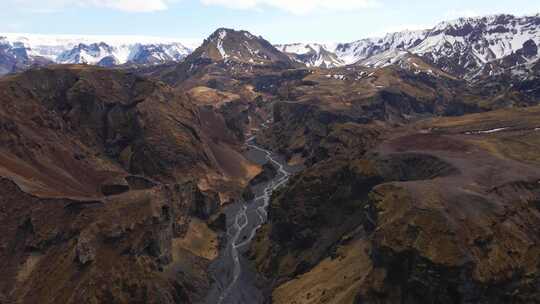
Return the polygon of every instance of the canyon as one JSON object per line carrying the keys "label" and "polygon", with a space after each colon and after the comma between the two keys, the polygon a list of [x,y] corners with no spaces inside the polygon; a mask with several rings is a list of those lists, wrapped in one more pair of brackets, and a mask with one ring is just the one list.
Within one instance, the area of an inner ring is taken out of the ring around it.
{"label": "canyon", "polygon": [[[173,60],[118,65],[37,63],[11,70],[0,79],[0,229],[0,303],[479,303],[539,303],[540,293],[540,67],[533,43],[537,45],[538,16],[520,17],[501,15],[441,23],[435,29],[338,46],[335,50],[312,44],[304,54],[301,45],[277,46],[248,32],[219,28],[194,50]],[[528,33],[525,41],[499,53],[493,51],[497,41],[504,45],[509,32]],[[367,57],[348,62],[339,56],[353,48]],[[464,38],[461,45],[425,42]],[[327,55],[324,61],[299,55]],[[480,58],[477,46],[489,41]]]}

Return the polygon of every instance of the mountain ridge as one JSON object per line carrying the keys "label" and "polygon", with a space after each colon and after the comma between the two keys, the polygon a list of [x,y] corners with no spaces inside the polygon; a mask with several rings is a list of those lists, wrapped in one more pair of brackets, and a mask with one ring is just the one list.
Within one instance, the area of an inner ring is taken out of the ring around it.
{"label": "mountain ridge", "polygon": [[193,47],[197,45],[194,41],[183,42],[178,39],[140,36],[133,36],[61,35],[50,35],[7,33],[1,33],[0,38],[0,44],[4,50],[19,53],[18,62],[34,61],[38,58],[54,63],[67,64],[90,64],[108,66],[130,63],[135,64],[156,64],[179,61],[192,52]]}
{"label": "mountain ridge", "polygon": [[[423,57],[446,72],[450,72],[468,78],[474,78],[488,64],[520,52],[529,54],[524,61],[535,62],[539,59],[537,49],[540,42],[540,14],[518,17],[506,14],[479,17],[463,18],[441,22],[430,29],[389,33],[380,38],[366,38],[347,43],[341,43],[334,45],[318,44],[322,51],[335,54],[344,65],[353,64],[362,64],[362,61],[389,51],[407,51]],[[308,48],[313,44],[288,44],[280,46],[284,51],[293,46],[297,49]],[[302,61],[298,55],[302,55],[302,52],[289,52],[296,61]],[[388,65],[387,61],[377,67]]]}
{"label": "mountain ridge", "polygon": [[[404,51],[419,57],[424,61],[452,75],[469,80],[476,80],[488,75],[509,74],[513,77],[520,77],[540,59],[538,48],[540,44],[540,14],[518,17],[507,14],[500,14],[478,17],[459,18],[449,21],[443,21],[428,29],[389,33],[379,38],[366,38],[350,42],[329,44],[313,43],[272,44],[262,38],[245,31],[220,28],[208,37],[198,48],[210,44],[209,48],[200,55],[215,60],[235,58],[246,63],[262,63],[275,60],[285,62],[290,60],[308,67],[332,68],[355,64],[376,68],[390,65],[399,62]],[[0,61],[2,67],[1,74],[13,72],[35,65],[43,65],[48,63],[93,64],[107,67],[127,64],[136,65],[154,65],[180,62],[196,51],[194,43],[187,47],[179,39],[126,36],[86,36],[55,36],[24,34],[0,34],[0,44],[3,57]],[[255,53],[263,49],[267,51],[261,53]],[[230,41],[224,45],[222,40]]]}

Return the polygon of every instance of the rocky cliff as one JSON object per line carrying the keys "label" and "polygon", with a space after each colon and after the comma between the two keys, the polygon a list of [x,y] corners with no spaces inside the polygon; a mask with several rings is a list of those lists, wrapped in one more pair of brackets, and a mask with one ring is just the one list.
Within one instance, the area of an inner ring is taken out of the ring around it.
{"label": "rocky cliff", "polygon": [[385,136],[375,148],[357,157],[333,157],[317,163],[296,177],[273,198],[269,213],[270,221],[260,232],[251,249],[251,256],[260,271],[273,283],[272,303],[532,303],[538,300],[540,242],[538,238],[540,182],[538,155],[526,146],[538,144],[538,107],[525,110],[505,110],[453,118],[428,120]]}
{"label": "rocky cliff", "polygon": [[[241,170],[234,175],[221,165],[229,160],[215,149],[216,144],[201,121],[201,113],[188,97],[161,83],[152,81],[127,73],[86,66],[53,66],[3,78],[0,82],[0,184],[0,223],[3,233],[0,242],[1,269],[0,292],[7,302],[33,303],[104,303],[190,303],[202,298],[209,283],[205,270],[216,249],[217,239],[209,231],[203,240],[196,231],[207,231],[197,218],[204,220],[214,213],[227,193],[241,193],[242,181],[231,181],[249,174]],[[201,242],[209,244],[205,253],[198,247]],[[236,151],[232,143],[226,151]],[[242,158],[237,158],[234,163],[242,164]]]}

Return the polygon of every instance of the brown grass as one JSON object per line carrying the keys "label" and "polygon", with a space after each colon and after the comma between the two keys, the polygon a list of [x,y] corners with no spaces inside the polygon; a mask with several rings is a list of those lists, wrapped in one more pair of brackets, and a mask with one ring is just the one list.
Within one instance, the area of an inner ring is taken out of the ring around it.
{"label": "brown grass", "polygon": [[217,234],[213,231],[201,220],[193,218],[190,223],[187,233],[184,238],[173,239],[173,256],[179,252],[178,249],[182,248],[197,256],[210,260],[212,260],[216,258],[218,254],[218,243]]}
{"label": "brown grass", "polygon": [[273,303],[280,304],[288,303],[301,304],[330,303],[341,304],[354,303],[355,297],[363,281],[371,269],[370,259],[368,255],[368,243],[362,240],[357,240],[338,248],[337,253],[338,257],[334,259],[330,258],[325,259],[310,271],[276,288],[273,293]]}

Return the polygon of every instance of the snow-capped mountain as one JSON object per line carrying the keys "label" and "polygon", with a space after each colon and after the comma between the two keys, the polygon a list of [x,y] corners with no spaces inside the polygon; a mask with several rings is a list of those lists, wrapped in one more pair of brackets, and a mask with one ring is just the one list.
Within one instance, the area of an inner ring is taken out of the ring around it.
{"label": "snow-capped mountain", "polygon": [[525,62],[533,62],[538,60],[538,54],[537,47],[540,43],[540,15],[517,18],[511,15],[496,15],[482,18],[464,18],[454,21],[441,23],[431,30],[429,32],[422,42],[413,47],[410,51],[423,57],[438,65],[446,71],[469,77],[473,77],[480,72],[489,63],[494,63],[507,57],[516,55]]}
{"label": "snow-capped mountain", "polygon": [[347,64],[352,64],[364,59],[392,50],[396,51],[399,50],[407,50],[421,42],[425,36],[427,31],[404,31],[402,32],[390,33],[381,38],[371,38],[359,40],[351,43],[346,43],[338,44],[333,51],[341,59]]}
{"label": "snow-capped mountain", "polygon": [[208,58],[216,61],[227,60],[252,64],[263,64],[281,62],[289,63],[291,60],[288,56],[281,52],[266,40],[261,37],[258,37],[246,31],[238,31],[224,28],[220,28],[207,38],[203,43],[190,57],[203,58]]}
{"label": "snow-capped mountain", "polygon": [[[381,38],[368,38],[349,43],[342,43],[335,45],[322,45],[318,48],[299,44],[280,46],[282,50],[295,54],[297,59],[309,49],[318,54],[325,52],[337,55],[336,66],[340,61],[342,65],[357,63],[378,67],[391,64],[400,58],[391,59],[392,55],[401,56],[406,52],[420,56],[427,61],[450,73],[471,78],[483,72],[488,65],[491,71],[495,69],[493,65],[499,62],[506,62],[506,69],[509,61],[518,64],[531,64],[539,60],[538,49],[540,42],[540,15],[520,17],[509,15],[494,15],[485,17],[467,18],[462,18],[452,21],[442,22],[431,29],[416,31],[406,31],[388,34]],[[308,60],[303,62],[309,65],[315,62]],[[317,65],[321,66],[324,62],[320,61]]]}
{"label": "snow-capped mountain", "polygon": [[165,38],[122,36],[95,36],[49,35],[17,34],[0,34],[0,43],[4,49],[19,52],[21,57],[26,57],[25,60],[31,61],[37,58],[63,64],[78,64],[83,63],[107,66],[129,63],[138,64],[155,64],[167,62],[177,62],[189,55],[197,44],[192,41],[185,43],[173,39]]}
{"label": "snow-capped mountain", "polygon": [[[442,22],[430,29],[390,33],[380,38],[367,38],[348,43],[326,44],[285,44],[272,46],[268,41],[244,31],[238,31],[222,28],[211,34],[195,52],[196,58],[209,58],[215,61],[230,60],[252,64],[265,64],[271,62],[299,62],[309,67],[321,67],[328,68],[357,64],[376,68],[391,65],[412,66],[406,62],[410,55],[418,56],[422,61],[452,75],[471,79],[507,72],[514,75],[524,75],[540,59],[538,48],[540,44],[540,15],[517,17],[510,15],[493,15],[484,17],[466,18]],[[190,41],[180,41],[173,39],[147,37],[42,35],[22,34],[0,34],[0,74],[21,70],[30,66],[51,63],[83,63],[110,66],[124,64],[152,65],[168,62],[180,62],[200,44]]]}
{"label": "snow-capped mountain", "polygon": [[191,53],[191,50],[179,43],[159,44],[142,44],[138,43],[131,45],[112,46],[102,42],[101,43],[83,44],[82,43],[69,50],[64,51],[57,55],[54,61],[58,63],[69,64],[84,63],[102,65],[107,66],[127,63],[142,64],[156,64],[174,61],[178,62]]}
{"label": "snow-capped mountain", "polygon": [[[421,38],[425,37],[425,31],[402,31],[404,32],[391,33],[382,38],[369,38],[363,39],[349,43],[325,44],[319,44],[315,43],[305,44],[298,43],[292,44],[277,45],[278,49],[290,54],[301,55],[313,53],[312,57],[323,57],[323,54],[332,54],[332,58],[336,58],[331,62],[336,66],[342,66],[356,63],[361,60],[383,53],[390,50],[401,51],[406,50],[420,41]],[[312,65],[316,66],[322,66],[325,61],[319,61]],[[312,62],[304,62],[301,57],[295,57],[309,66]]]}
{"label": "snow-capped mountain", "polygon": [[26,69],[35,65],[43,65],[48,64],[53,62],[47,59],[42,57],[29,55],[27,48],[25,48],[23,44],[19,43],[10,43],[1,37],[0,38],[0,76],[6,74]]}
{"label": "snow-capped mountain", "polygon": [[[172,65],[163,65],[155,68],[151,67],[145,74],[162,79],[167,83],[176,85],[188,79],[214,79],[208,84],[211,88],[228,86],[234,87],[237,80],[232,79],[250,77],[262,71],[282,71],[303,66],[278,49],[262,37],[251,34],[247,31],[219,28],[205,39],[201,46],[179,63]],[[259,87],[268,84],[273,85],[274,81],[267,81],[266,76],[254,85]],[[270,76],[275,81],[278,75]],[[193,82],[189,82],[185,85],[189,87]]]}
{"label": "snow-capped mountain", "polygon": [[309,44],[303,44],[298,43],[294,44],[274,45],[277,49],[289,55],[294,60],[305,64],[309,67],[314,66],[330,68],[342,66],[346,63],[334,53],[328,50],[332,48],[332,47],[328,45],[315,43]]}

